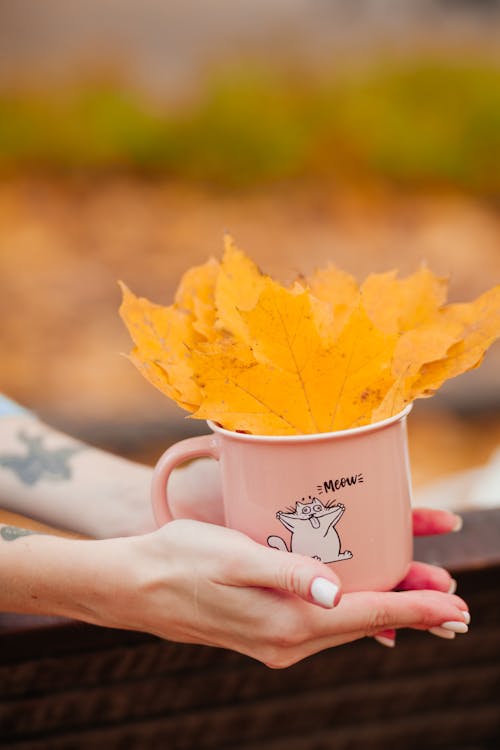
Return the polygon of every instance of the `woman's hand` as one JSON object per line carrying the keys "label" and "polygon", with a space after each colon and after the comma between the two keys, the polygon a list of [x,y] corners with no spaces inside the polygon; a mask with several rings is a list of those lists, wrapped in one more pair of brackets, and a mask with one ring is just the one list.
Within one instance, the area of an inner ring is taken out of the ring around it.
{"label": "woman's hand", "polygon": [[[456,582],[444,568],[426,563],[413,561],[406,576],[396,589],[401,590],[434,590],[453,594],[456,589]],[[413,512],[413,530],[414,536],[436,535],[459,531],[463,525],[460,517],[448,511],[423,508],[415,508]],[[382,644],[391,647],[395,645],[396,631],[388,629],[373,636]],[[449,639],[455,637],[453,631],[433,628],[431,632],[435,635]]]}
{"label": "woman's hand", "polygon": [[[169,484],[169,494],[172,507],[179,509],[181,515],[213,523],[223,524],[221,512],[222,504],[220,500],[221,493],[218,463],[210,459],[197,459],[174,471]],[[440,567],[419,562],[413,562],[406,576],[396,589],[401,590],[432,590],[451,593],[456,589],[456,583],[447,571]],[[461,526],[461,517],[447,511],[428,509],[413,509],[413,528],[415,536],[441,534],[459,530]],[[381,644],[391,647],[395,645],[396,633],[395,629],[386,629],[374,635]],[[432,633],[449,639],[454,637],[453,631],[433,628]]]}
{"label": "woman's hand", "polygon": [[[181,519],[168,524],[155,532],[141,536],[103,541],[74,543],[88,546],[87,559],[91,561],[91,586],[82,605],[83,619],[102,625],[150,632],[168,640],[224,647],[246,654],[274,668],[285,667],[321,650],[384,631],[405,627],[427,630],[448,623],[459,631],[466,631],[467,605],[459,597],[437,590],[420,590],[378,593],[370,592],[335,594],[320,607],[313,597],[318,578],[327,582],[318,589],[333,592],[341,583],[328,566],[310,558],[266,548],[240,533],[223,527]],[[442,573],[413,568],[410,572],[409,588],[415,575],[427,575],[428,582],[435,583]]]}

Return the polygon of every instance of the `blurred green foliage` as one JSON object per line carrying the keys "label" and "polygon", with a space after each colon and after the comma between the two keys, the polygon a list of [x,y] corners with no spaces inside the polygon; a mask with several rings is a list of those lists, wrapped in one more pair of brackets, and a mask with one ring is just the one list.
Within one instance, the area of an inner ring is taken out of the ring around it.
{"label": "blurred green foliage", "polygon": [[113,86],[83,86],[71,92],[0,94],[0,166],[65,170],[131,169],[217,183],[226,186],[244,186],[295,177],[362,179],[373,176],[406,185],[443,184],[490,194],[500,191],[500,70],[489,64],[420,61],[391,64],[385,63],[361,72],[340,74],[327,80],[304,81],[256,70],[241,70],[212,81],[193,105],[160,111],[133,94]]}

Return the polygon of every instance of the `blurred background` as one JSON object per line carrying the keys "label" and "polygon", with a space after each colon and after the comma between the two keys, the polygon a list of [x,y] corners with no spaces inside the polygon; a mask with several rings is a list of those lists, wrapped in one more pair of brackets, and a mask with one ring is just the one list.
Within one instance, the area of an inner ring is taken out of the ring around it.
{"label": "blurred background", "polygon": [[[169,305],[182,271],[221,252],[223,231],[228,230],[265,271],[285,281],[330,261],[362,278],[369,272],[398,268],[406,275],[424,261],[438,274],[449,276],[451,301],[467,301],[500,281],[500,3],[496,0],[254,0],[250,3],[223,0],[170,2],[166,0],[43,0],[0,0],[0,292],[1,390],[37,411],[43,419],[87,441],[151,463],[172,441],[207,430],[147,384],[121,355],[131,347],[118,315],[120,278],[137,293]],[[414,483],[418,489],[458,471],[458,480],[426,490],[425,499],[459,508],[499,505],[500,390],[499,381],[500,349],[492,349],[481,368],[447,384],[435,398],[417,403],[409,423]]]}

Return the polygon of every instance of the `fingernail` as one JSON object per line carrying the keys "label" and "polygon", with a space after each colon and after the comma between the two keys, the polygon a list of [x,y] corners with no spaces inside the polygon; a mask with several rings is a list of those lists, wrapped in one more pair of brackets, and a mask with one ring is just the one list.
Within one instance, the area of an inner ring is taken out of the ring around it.
{"label": "fingernail", "polygon": [[456,592],[457,588],[457,582],[455,579],[451,579],[450,586],[448,590],[449,595],[450,594],[454,594]]}
{"label": "fingernail", "polygon": [[455,639],[456,633],[446,629],[439,627],[433,627],[427,631],[432,634],[441,638],[450,639]]}
{"label": "fingernail", "polygon": [[471,618],[470,613],[467,611],[463,611],[462,614],[465,622],[468,626],[470,624]]}
{"label": "fingernail", "polygon": [[386,647],[393,648],[395,647],[395,639],[390,638],[386,636],[375,635],[373,637],[377,642]]}
{"label": "fingernail", "polygon": [[456,520],[454,525],[452,529],[453,532],[457,532],[461,530],[463,526],[463,521],[462,517],[458,516],[455,516]]}
{"label": "fingernail", "polygon": [[468,633],[468,627],[465,622],[453,621],[446,621],[448,622],[441,623],[440,627],[446,630],[456,633]]}
{"label": "fingernail", "polygon": [[327,608],[333,608],[335,603],[339,588],[334,583],[327,579],[321,577],[317,577],[312,582],[310,591],[312,599],[318,604]]}

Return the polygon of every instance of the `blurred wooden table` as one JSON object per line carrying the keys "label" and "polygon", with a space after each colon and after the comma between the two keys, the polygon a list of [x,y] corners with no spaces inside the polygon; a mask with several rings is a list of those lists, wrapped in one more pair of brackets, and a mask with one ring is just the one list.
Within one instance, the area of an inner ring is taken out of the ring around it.
{"label": "blurred wooden table", "polygon": [[500,747],[500,509],[467,513],[461,534],[417,540],[417,558],[448,565],[459,582],[458,593],[469,601],[472,616],[471,633],[448,642],[420,632],[401,632],[395,650],[385,649],[369,639],[320,653],[286,670],[272,671],[248,658],[223,650],[164,642],[144,634],[102,629],[70,621],[22,616],[0,616],[1,649],[0,664],[2,746],[19,750],[72,750],[81,748],[199,750],[206,748],[232,748],[242,750],[374,750],[394,748],[409,750],[492,750]]}

